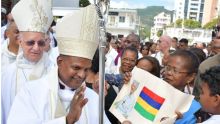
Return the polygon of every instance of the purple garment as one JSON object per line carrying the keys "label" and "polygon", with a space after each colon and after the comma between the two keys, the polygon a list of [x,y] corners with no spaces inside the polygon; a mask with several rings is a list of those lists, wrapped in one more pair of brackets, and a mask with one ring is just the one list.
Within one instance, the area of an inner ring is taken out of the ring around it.
{"label": "purple garment", "polygon": [[114,64],[117,65],[118,65],[118,60],[122,55],[123,50],[121,50],[118,54],[114,61]]}

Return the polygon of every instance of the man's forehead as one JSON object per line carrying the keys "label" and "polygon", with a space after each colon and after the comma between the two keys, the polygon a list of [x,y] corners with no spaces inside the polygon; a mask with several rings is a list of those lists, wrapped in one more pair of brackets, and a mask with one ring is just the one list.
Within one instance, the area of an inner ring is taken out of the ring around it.
{"label": "man's forehead", "polygon": [[30,32],[32,31],[28,32],[30,31],[24,31],[26,32],[22,31],[20,33],[23,38],[43,38],[41,39],[45,38],[45,33],[37,32]]}

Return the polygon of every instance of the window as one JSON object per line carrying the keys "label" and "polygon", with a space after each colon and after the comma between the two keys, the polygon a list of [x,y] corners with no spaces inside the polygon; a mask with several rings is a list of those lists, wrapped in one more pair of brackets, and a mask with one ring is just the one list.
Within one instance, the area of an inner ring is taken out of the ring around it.
{"label": "window", "polygon": [[115,18],[116,17],[112,16],[110,18],[110,23],[115,23]]}
{"label": "window", "polygon": [[125,17],[123,16],[119,16],[119,22],[125,22]]}
{"label": "window", "polygon": [[199,10],[196,8],[190,8],[190,10]]}

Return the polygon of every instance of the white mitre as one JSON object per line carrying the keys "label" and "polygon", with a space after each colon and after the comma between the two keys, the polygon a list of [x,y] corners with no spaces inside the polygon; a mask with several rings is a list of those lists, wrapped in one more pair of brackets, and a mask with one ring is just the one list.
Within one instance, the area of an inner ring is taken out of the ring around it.
{"label": "white mitre", "polygon": [[93,58],[99,42],[98,35],[99,30],[98,29],[98,16],[94,5],[90,5],[88,6],[80,9],[80,10],[65,16],[57,23],[56,28],[56,33],[58,44],[58,46],[60,54],[64,55],[80,57],[91,59]]}
{"label": "white mitre", "polygon": [[21,0],[13,7],[12,12],[11,12],[16,24],[17,24],[19,31],[24,31],[39,32],[46,33],[48,30],[51,24],[53,19],[52,10],[52,1],[50,0]]}

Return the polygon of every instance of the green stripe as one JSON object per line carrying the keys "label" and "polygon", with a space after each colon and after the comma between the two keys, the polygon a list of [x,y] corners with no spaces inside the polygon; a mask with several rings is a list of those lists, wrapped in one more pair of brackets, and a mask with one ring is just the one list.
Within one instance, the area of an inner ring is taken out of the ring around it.
{"label": "green stripe", "polygon": [[155,115],[152,114],[148,112],[143,108],[142,107],[139,103],[136,103],[134,107],[136,111],[140,114],[145,118],[149,120],[154,121]]}

